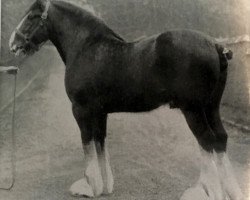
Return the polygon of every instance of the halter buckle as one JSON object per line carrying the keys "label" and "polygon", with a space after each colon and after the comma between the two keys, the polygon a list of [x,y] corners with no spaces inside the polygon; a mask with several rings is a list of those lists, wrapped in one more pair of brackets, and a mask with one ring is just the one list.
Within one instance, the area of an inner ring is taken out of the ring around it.
{"label": "halter buckle", "polygon": [[48,15],[47,13],[43,13],[41,16],[41,19],[46,20]]}

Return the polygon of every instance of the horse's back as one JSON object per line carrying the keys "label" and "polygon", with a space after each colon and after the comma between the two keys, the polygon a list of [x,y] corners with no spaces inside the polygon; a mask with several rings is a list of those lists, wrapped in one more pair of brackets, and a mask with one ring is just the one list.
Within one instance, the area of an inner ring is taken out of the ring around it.
{"label": "horse's back", "polygon": [[156,38],[155,50],[157,56],[156,63],[156,67],[160,68],[162,73],[169,79],[168,84],[170,84],[171,95],[176,104],[184,104],[187,102],[194,102],[202,104],[206,103],[205,101],[209,98],[218,81],[220,69],[219,60],[213,39],[202,33],[189,30],[174,30],[163,33]]}
{"label": "horse's back", "polygon": [[[187,65],[191,66],[206,62],[218,62],[218,56],[213,39],[203,33],[197,31],[189,30],[174,30],[163,33],[159,35],[156,39],[156,45],[155,49],[158,57],[162,58],[166,61],[172,62],[173,65],[179,62],[179,65],[176,65],[176,67],[182,67],[182,65]],[[194,63],[199,61],[200,63]]]}
{"label": "horse's back", "polygon": [[[180,107],[189,102],[193,102],[197,104],[205,104],[209,98],[218,80],[219,72],[219,61],[218,56],[213,39],[203,33],[187,30],[173,30],[134,42],[121,60],[124,59],[123,73],[117,82],[120,86],[119,96],[126,100],[126,104],[125,109],[141,111],[152,109],[169,102],[175,106]],[[122,100],[118,105],[123,105]]]}

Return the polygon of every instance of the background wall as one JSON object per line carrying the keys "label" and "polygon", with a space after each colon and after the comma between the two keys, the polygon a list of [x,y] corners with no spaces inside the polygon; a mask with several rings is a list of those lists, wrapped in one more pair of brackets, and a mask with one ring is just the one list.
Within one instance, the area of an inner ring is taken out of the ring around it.
{"label": "background wall", "polygon": [[[231,43],[227,46],[234,51],[234,59],[230,64],[229,71],[228,82],[224,96],[223,103],[226,107],[225,111],[231,110],[231,114],[224,114],[228,117],[236,119],[240,121],[249,121],[250,110],[249,103],[250,74],[249,51],[249,40],[243,37],[248,35],[250,31],[250,3],[246,0],[225,0],[223,1],[211,0],[122,0],[89,0],[88,2],[106,22],[112,29],[126,39],[131,41],[142,36],[147,36],[170,29],[179,28],[186,28],[200,30],[214,37],[224,39],[224,43]],[[14,0],[2,0],[2,55],[1,60],[5,63],[10,60],[13,62],[13,58],[8,51],[8,41],[10,34],[21,18],[24,12],[34,0],[24,0],[20,1]],[[25,67],[21,72],[28,74],[23,80],[20,80],[21,84],[31,78],[41,66],[35,62],[35,56],[28,59],[34,60],[33,70],[29,70]],[[87,2],[83,0],[71,0],[71,1],[83,6]],[[236,116],[233,116],[235,110],[241,113]],[[6,89],[2,89],[0,95],[3,96]],[[14,60],[15,63],[19,64],[22,62]]]}
{"label": "background wall", "polygon": [[[99,13],[109,26],[128,40],[132,40],[143,35],[150,35],[161,32],[165,30],[176,28],[189,28],[203,31],[214,37],[232,37],[249,33],[249,22],[248,18],[250,10],[248,0],[226,0],[222,1],[212,0],[138,0],[89,0],[88,3],[93,5],[94,9]],[[20,1],[14,0],[2,0],[2,43],[2,56],[9,56],[7,45],[10,34],[19,21],[25,11],[34,0],[24,0]],[[69,0],[81,6],[85,5],[86,0]]]}

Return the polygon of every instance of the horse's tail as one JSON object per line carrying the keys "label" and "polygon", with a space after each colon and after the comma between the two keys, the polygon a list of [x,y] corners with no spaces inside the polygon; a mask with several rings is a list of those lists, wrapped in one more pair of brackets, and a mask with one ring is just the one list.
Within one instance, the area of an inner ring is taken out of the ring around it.
{"label": "horse's tail", "polygon": [[222,71],[226,70],[228,66],[228,62],[227,61],[232,59],[233,57],[233,52],[230,50],[218,44],[215,44],[216,48],[217,51],[219,56],[220,62],[220,71]]}

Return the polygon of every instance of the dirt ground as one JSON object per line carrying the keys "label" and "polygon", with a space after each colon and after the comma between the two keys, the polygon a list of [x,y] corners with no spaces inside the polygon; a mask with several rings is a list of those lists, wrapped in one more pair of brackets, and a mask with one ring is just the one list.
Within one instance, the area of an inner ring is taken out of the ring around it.
{"label": "dirt ground", "polygon": [[[15,187],[10,191],[0,191],[0,200],[72,200],[77,199],[70,196],[68,189],[73,182],[81,178],[83,171],[82,167],[84,162],[79,131],[71,113],[71,106],[64,89],[64,67],[60,59],[56,58],[50,62],[50,66],[44,66],[37,77],[28,89],[18,97],[16,111],[16,123],[15,127],[17,142],[16,156],[17,160],[17,171]],[[183,117],[178,110],[171,110],[167,107],[161,107],[153,112],[136,114],[126,113],[110,114],[108,121],[108,143],[113,171],[115,179],[114,193],[109,196],[100,197],[99,200],[177,200],[186,189],[195,183],[199,175],[199,153],[198,146]],[[250,135],[226,126],[230,137],[228,149],[238,180],[247,200],[250,200]],[[0,177],[7,176],[0,181],[0,187],[5,186],[10,175],[9,159],[10,151],[10,135],[7,130],[8,124],[5,132],[1,131],[0,156]]]}

